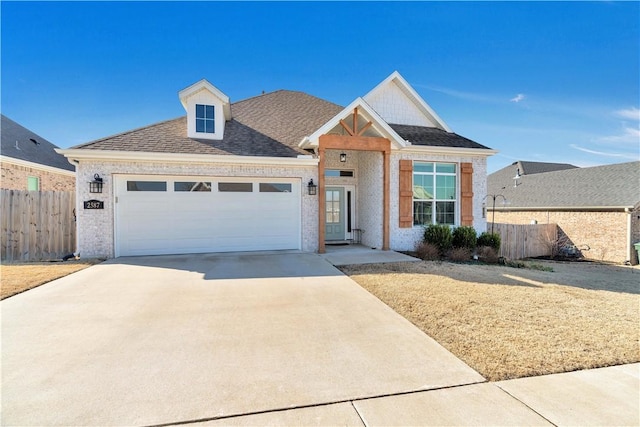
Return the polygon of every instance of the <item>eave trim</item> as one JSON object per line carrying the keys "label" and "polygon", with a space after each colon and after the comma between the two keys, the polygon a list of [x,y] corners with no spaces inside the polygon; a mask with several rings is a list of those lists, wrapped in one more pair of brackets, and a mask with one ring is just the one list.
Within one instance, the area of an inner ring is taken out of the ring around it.
{"label": "eave trim", "polygon": [[248,156],[220,155],[187,154],[185,153],[158,153],[102,150],[72,149],[56,149],[56,151],[71,160],[75,160],[79,162],[90,160],[105,161],[124,161],[178,163],[206,163],[245,164],[268,165],[307,166],[316,166],[318,162],[318,158],[291,158]]}

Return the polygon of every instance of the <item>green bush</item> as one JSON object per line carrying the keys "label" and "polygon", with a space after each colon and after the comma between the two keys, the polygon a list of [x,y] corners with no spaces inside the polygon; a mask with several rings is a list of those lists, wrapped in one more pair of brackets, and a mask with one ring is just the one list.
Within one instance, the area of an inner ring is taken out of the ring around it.
{"label": "green bush", "polygon": [[425,228],[424,237],[424,241],[431,244],[435,245],[437,247],[441,254],[445,254],[452,246],[452,233],[450,227],[446,225],[432,224]]}
{"label": "green bush", "polygon": [[460,226],[453,230],[452,237],[452,241],[453,247],[458,248],[466,248],[472,250],[476,248],[477,242],[477,236],[476,232],[474,228],[470,226]]}
{"label": "green bush", "polygon": [[496,233],[483,232],[478,238],[477,241],[477,246],[489,246],[493,248],[497,252],[499,252],[501,243],[500,235]]}

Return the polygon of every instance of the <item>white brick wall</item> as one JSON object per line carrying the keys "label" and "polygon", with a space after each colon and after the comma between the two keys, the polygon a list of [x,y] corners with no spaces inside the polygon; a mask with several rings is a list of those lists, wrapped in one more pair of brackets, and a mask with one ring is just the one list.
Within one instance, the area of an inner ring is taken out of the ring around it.
{"label": "white brick wall", "polygon": [[[219,164],[174,164],[135,162],[82,162],[77,168],[76,184],[77,192],[78,249],[83,257],[114,257],[114,213],[113,174],[219,176],[300,178],[302,183],[302,251],[317,251],[318,229],[318,197],[307,195],[306,184],[310,178],[318,182],[316,166],[299,167]],[[364,230],[361,243],[370,247],[381,248],[383,243],[383,180],[383,160],[380,152],[347,151],[347,163],[338,162],[340,151],[327,151],[326,168],[331,169],[355,170],[355,178],[328,178],[325,185],[355,185],[357,206],[354,227]],[[390,248],[396,250],[412,250],[422,237],[423,227],[399,228],[399,188],[398,171],[400,159],[407,159],[438,162],[472,162],[474,170],[473,178],[474,192],[473,202],[474,228],[479,232],[486,230],[486,221],[482,216],[482,205],[486,190],[486,158],[420,154],[392,151],[391,159],[390,198]],[[103,194],[90,194],[88,183],[96,172],[105,179]],[[105,210],[84,210],[82,202],[91,199],[104,201]]]}
{"label": "white brick wall", "polygon": [[[222,176],[259,177],[264,176],[283,178],[300,178],[302,197],[302,251],[317,251],[318,215],[317,196],[308,196],[306,185],[310,178],[317,182],[317,166],[275,166],[212,164],[176,164],[136,162],[83,162],[76,167],[78,249],[82,257],[105,257],[109,258],[114,256],[114,195],[113,190],[114,174],[214,176]],[[90,194],[88,184],[96,172],[104,179],[103,194]],[[83,201],[93,199],[104,201],[104,210],[83,210]]]}
{"label": "white brick wall", "polygon": [[359,207],[358,212],[359,228],[363,230],[362,239],[362,244],[374,248],[381,249],[383,244],[383,154],[380,152],[360,152],[360,170],[358,182],[357,198]]}

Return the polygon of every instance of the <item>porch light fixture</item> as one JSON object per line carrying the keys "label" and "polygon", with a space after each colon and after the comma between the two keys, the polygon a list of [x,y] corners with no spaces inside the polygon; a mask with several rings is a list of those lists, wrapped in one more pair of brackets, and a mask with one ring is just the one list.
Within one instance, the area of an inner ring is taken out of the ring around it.
{"label": "porch light fixture", "polygon": [[103,185],[103,178],[101,178],[97,173],[93,175],[95,176],[94,177],[93,181],[89,182],[89,189],[90,193],[102,193]]}
{"label": "porch light fixture", "polygon": [[347,158],[347,154],[343,152],[340,155],[340,162],[346,162]]}
{"label": "porch light fixture", "polygon": [[307,186],[309,195],[316,195],[317,193],[317,186],[318,185],[314,184],[313,179],[310,179]]}

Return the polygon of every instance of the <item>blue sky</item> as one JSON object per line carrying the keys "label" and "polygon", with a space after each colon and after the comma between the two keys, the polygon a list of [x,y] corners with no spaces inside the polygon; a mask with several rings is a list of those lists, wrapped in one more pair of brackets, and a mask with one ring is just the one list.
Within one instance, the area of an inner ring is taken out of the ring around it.
{"label": "blue sky", "polygon": [[345,106],[365,93],[397,69],[454,131],[501,152],[488,160],[490,173],[517,160],[564,162],[583,166],[639,160],[640,153],[640,2],[363,2],[283,3],[213,2],[1,2],[1,112],[63,148],[185,114],[176,93],[204,77],[235,101],[277,89],[299,90]]}

